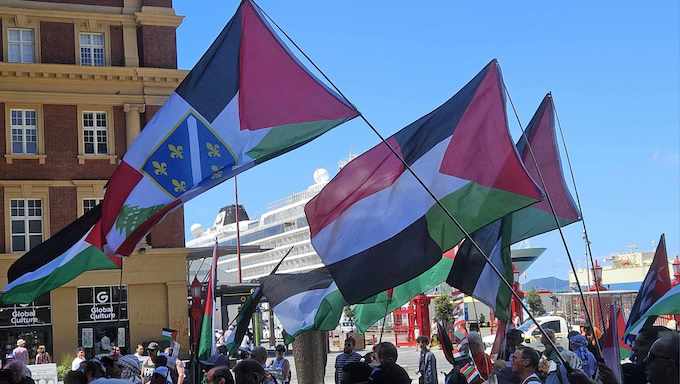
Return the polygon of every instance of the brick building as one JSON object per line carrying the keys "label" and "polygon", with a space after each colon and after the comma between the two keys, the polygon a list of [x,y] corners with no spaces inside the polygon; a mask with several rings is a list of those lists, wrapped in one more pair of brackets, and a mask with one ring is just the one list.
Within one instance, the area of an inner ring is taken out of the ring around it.
{"label": "brick building", "polygon": [[[15,259],[74,220],[102,200],[104,185],[131,142],[187,73],[177,69],[176,30],[183,18],[174,13],[171,0],[0,0],[0,284],[6,284],[6,270]],[[114,344],[131,345],[159,337],[162,326],[180,330],[180,341],[187,346],[186,251],[184,247],[183,213],[180,209],[155,227],[147,238],[150,248],[127,259],[123,271],[123,291],[119,289],[120,271],[89,272],[28,306],[11,306],[0,309],[0,347],[12,346],[20,336],[28,341],[31,351],[41,342],[58,359],[71,355],[78,345],[85,345],[91,353],[104,353]]]}

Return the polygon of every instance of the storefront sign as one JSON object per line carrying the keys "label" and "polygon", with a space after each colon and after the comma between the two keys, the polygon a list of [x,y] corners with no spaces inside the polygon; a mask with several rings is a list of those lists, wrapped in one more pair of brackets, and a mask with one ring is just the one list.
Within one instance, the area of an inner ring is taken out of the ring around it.
{"label": "storefront sign", "polygon": [[35,302],[30,304],[14,305],[0,307],[0,328],[17,327],[25,327],[45,325],[49,325],[51,322],[51,316],[49,303],[49,299],[45,302]]}
{"label": "storefront sign", "polygon": [[127,292],[126,287],[122,287],[122,291],[118,286],[112,287],[86,287],[78,288],[78,323],[93,322],[107,322],[127,319]]}
{"label": "storefront sign", "polygon": [[54,362],[49,364],[33,365],[29,365],[26,367],[30,370],[33,381],[37,384],[58,384],[57,366]]}

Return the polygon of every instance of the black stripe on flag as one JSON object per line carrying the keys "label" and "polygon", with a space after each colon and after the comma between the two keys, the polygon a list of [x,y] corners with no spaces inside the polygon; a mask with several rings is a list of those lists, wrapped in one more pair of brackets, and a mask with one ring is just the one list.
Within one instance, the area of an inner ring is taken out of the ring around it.
{"label": "black stripe on flag", "polygon": [[[447,279],[447,283],[453,287],[458,289],[467,295],[472,296],[476,286],[479,282],[478,280],[486,264],[486,260],[471,243],[468,239],[465,239],[456,254],[454,260],[451,270]],[[494,247],[499,240],[502,220],[498,220],[474,232],[471,236],[485,253],[490,257]]]}
{"label": "black stripe on flag", "polygon": [[205,118],[211,123],[219,115],[238,92],[240,72],[239,71],[242,18],[241,6],[191,71],[175,91]]}
{"label": "black stripe on flag", "polygon": [[67,251],[83,237],[101,217],[101,204],[98,205],[42,243],[32,249],[17,260],[11,265],[7,273],[8,279],[10,283],[25,274],[36,270],[46,264],[57,258]]}
{"label": "black stripe on flag", "polygon": [[326,268],[320,268],[308,272],[295,274],[276,274],[267,276],[260,279],[262,286],[263,294],[274,307],[289,298],[298,294],[308,291],[327,288],[334,282],[329,272]]}
{"label": "black stripe on flag", "polygon": [[[432,267],[441,259],[443,251],[439,246],[429,235],[426,216],[422,217],[391,238],[341,261],[331,264],[328,268],[344,298],[349,304],[356,304],[369,297],[399,285],[416,277],[423,271]],[[357,271],[361,271],[362,276],[370,276],[374,278],[357,281]]]}

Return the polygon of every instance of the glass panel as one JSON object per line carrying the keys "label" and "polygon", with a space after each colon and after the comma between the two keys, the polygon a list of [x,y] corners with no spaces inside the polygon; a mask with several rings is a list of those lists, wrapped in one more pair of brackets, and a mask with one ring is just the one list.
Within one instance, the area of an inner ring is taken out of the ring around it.
{"label": "glass panel", "polygon": [[80,44],[82,45],[86,45],[90,44],[90,35],[85,33],[81,33],[80,36]]}
{"label": "glass panel", "polygon": [[33,40],[33,30],[29,29],[24,29],[26,30],[21,30],[21,40],[24,42],[32,42]]}
{"label": "glass panel", "polygon": [[29,110],[25,111],[25,120],[26,118],[25,124],[28,125],[35,126],[36,124],[36,112],[32,110]]}
{"label": "glass panel", "polygon": [[30,220],[29,223],[29,232],[32,233],[42,233],[42,224],[41,220]]}
{"label": "glass panel", "polygon": [[93,127],[94,125],[94,120],[93,113],[89,112],[85,113],[83,113],[83,125],[86,127]]}
{"label": "glass panel", "polygon": [[31,249],[42,243],[42,235],[31,235],[29,236],[30,248],[28,249]]}
{"label": "glass panel", "polygon": [[19,62],[20,60],[20,50],[19,43],[8,43],[8,61],[14,63]]}
{"label": "glass panel", "polygon": [[94,65],[99,66],[104,66],[104,52],[103,48],[94,48],[93,51],[94,61]]}
{"label": "glass panel", "polygon": [[91,37],[92,45],[98,46],[102,46],[104,45],[103,34],[92,34]]}
{"label": "glass panel", "polygon": [[14,125],[21,125],[22,123],[22,111],[14,110],[12,110],[11,113],[11,124]]}
{"label": "glass panel", "polygon": [[50,304],[50,294],[48,293],[43,295],[42,295],[35,300],[34,303],[35,306],[49,306]]}
{"label": "glass panel", "polygon": [[78,304],[82,304],[93,303],[93,289],[88,287],[89,288],[78,288]]}
{"label": "glass panel", "polygon": [[34,142],[30,142],[26,143],[26,152],[24,153],[31,154],[36,154],[37,152],[37,147],[35,141]]}
{"label": "glass panel", "polygon": [[20,154],[24,153],[23,146],[21,142],[18,142],[13,140],[12,145],[12,153],[16,154]]}
{"label": "glass panel", "polygon": [[24,251],[26,250],[25,245],[25,240],[24,236],[12,236],[12,251]]}
{"label": "glass panel", "polygon": [[106,154],[108,153],[107,144],[105,143],[98,143],[97,146],[97,153],[100,154]]}
{"label": "glass panel", "polygon": [[21,234],[25,233],[25,222],[22,220],[12,220],[11,225],[11,230],[12,234]]}
{"label": "glass panel", "polygon": [[20,40],[20,30],[16,29],[9,29],[9,41],[11,42],[15,42]]}
{"label": "glass panel", "polygon": [[91,52],[89,48],[82,48],[81,46],[81,65],[91,65],[92,60],[91,56]]}
{"label": "glass panel", "polygon": [[21,62],[24,63],[33,63],[34,59],[33,58],[33,48],[32,44],[28,43],[30,44],[24,44],[23,47],[21,57]]}
{"label": "glass panel", "polygon": [[92,143],[85,143],[85,148],[84,146],[85,151],[83,151],[87,154],[94,154],[95,152],[94,148],[94,144]]}

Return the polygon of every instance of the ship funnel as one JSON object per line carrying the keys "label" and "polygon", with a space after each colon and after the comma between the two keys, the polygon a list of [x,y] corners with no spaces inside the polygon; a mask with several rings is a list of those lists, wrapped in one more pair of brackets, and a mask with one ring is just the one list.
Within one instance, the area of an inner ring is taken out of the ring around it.
{"label": "ship funnel", "polygon": [[[234,204],[221,208],[220,212],[224,212],[224,217],[221,225],[226,225],[231,224],[236,222],[236,212],[237,206]],[[238,207],[238,221],[246,221],[250,219],[243,205],[239,204]]]}

